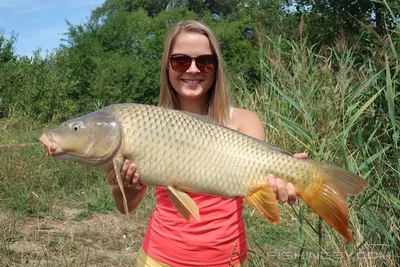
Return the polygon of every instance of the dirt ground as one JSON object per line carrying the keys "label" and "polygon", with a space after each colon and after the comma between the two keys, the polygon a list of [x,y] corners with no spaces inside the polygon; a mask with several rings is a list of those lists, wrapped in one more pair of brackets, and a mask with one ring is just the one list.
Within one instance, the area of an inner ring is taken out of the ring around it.
{"label": "dirt ground", "polygon": [[94,214],[80,220],[82,212],[67,203],[57,206],[54,218],[31,218],[17,219],[13,213],[0,206],[0,236],[1,240],[0,259],[0,266],[132,266],[137,252],[140,246],[147,222],[147,218],[140,218],[132,214],[128,216],[115,212],[104,214]]}

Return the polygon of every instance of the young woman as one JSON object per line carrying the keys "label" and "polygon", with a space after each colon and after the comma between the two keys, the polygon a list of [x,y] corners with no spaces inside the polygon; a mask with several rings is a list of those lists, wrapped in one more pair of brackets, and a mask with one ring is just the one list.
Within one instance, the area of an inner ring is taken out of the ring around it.
{"label": "young woman", "polygon": [[[244,222],[242,217],[243,199],[239,197],[234,199],[192,193],[188,193],[198,206],[201,213],[201,222],[193,221],[187,222],[179,214],[170,201],[164,188],[156,188],[156,207],[151,216],[141,249],[137,258],[137,266],[246,266],[247,248]],[[166,40],[162,60],[161,71],[160,106],[173,109],[183,110],[207,116],[218,122],[255,138],[265,140],[264,128],[258,116],[252,112],[243,109],[233,108],[229,105],[228,90],[224,70],[224,66],[218,42],[212,31],[202,23],[195,21],[183,21],[175,25],[171,30]],[[126,194],[130,211],[136,208],[137,204],[134,200],[140,194],[144,194],[146,187],[139,185],[140,173],[136,172],[135,163],[126,160],[121,170],[125,185]],[[292,184],[284,185],[280,179],[270,176],[265,178],[273,187],[278,200],[292,204],[296,201],[296,195]],[[123,213],[122,194],[115,180],[115,171],[111,171],[107,174],[107,178],[112,187],[112,194],[114,198],[116,207]],[[305,158],[307,154],[298,154],[295,156]]]}

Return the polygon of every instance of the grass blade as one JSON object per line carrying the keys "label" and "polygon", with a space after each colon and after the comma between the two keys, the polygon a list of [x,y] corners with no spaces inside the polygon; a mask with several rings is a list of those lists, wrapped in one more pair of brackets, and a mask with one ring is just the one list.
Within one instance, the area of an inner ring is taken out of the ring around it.
{"label": "grass blade", "polygon": [[390,71],[388,57],[386,53],[385,55],[385,59],[386,77],[386,87],[385,94],[387,102],[388,108],[389,117],[392,124],[395,130],[398,126],[395,118],[395,107],[394,103],[395,93],[391,77]]}
{"label": "grass blade", "polygon": [[353,126],[357,120],[362,114],[371,104],[373,102],[374,102],[376,98],[380,95],[385,88],[382,88],[374,95],[358,110],[349,120],[343,133],[346,134],[348,134],[350,130]]}

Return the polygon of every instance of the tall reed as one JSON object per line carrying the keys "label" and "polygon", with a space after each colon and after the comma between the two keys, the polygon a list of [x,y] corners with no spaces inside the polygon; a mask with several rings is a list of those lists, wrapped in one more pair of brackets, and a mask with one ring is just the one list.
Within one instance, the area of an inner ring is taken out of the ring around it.
{"label": "tall reed", "polygon": [[[345,37],[341,36],[337,38],[336,46],[317,50],[303,38],[301,42],[286,40],[282,38],[273,39],[266,37],[260,47],[260,55],[259,70],[263,75],[257,88],[249,88],[243,80],[238,78],[235,84],[235,100],[237,105],[254,111],[259,114],[265,124],[267,141],[296,152],[307,151],[310,158],[335,163],[363,176],[370,184],[370,188],[357,198],[349,198],[350,222],[351,231],[355,239],[355,246],[349,245],[315,215],[301,202],[292,209],[299,224],[297,244],[302,244],[298,249],[297,257],[288,261],[291,266],[324,266],[332,264],[339,266],[394,266],[400,259],[400,203],[399,182],[400,173],[399,126],[399,107],[398,103],[399,91],[399,59],[393,52],[393,42],[380,47],[383,51],[384,65],[371,56],[360,60],[356,45],[349,45]],[[262,266],[258,257],[256,266]]]}

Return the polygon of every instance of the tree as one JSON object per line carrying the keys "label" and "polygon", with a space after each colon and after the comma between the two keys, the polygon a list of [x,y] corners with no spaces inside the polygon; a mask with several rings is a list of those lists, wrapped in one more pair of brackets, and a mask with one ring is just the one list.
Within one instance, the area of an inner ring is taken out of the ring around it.
{"label": "tree", "polygon": [[[360,22],[371,27],[375,28],[378,33],[382,34],[386,33],[385,29],[394,27],[393,19],[390,15],[388,9],[384,6],[383,2],[368,0],[358,0],[354,1],[346,0],[342,1],[330,0],[293,0],[291,5],[295,6],[298,16],[304,16],[305,20],[305,32],[310,39],[312,43],[317,42],[324,44],[330,44],[334,41],[336,36],[339,32],[343,33],[348,37],[354,36],[357,38],[365,29],[361,26]],[[400,18],[400,6],[398,0],[393,0],[390,4],[398,19]]]}
{"label": "tree", "polygon": [[16,34],[12,33],[10,38],[6,39],[4,30],[0,30],[0,64],[12,61],[15,61],[17,57],[16,58],[15,52],[15,48],[14,46],[17,40]]}

